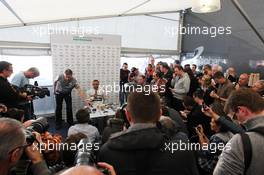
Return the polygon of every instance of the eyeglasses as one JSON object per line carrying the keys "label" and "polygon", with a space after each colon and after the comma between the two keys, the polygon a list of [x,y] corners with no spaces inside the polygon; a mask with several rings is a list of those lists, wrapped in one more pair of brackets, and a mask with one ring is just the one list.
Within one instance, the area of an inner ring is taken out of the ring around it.
{"label": "eyeglasses", "polygon": [[13,72],[13,69],[8,69],[5,71],[12,72]]}

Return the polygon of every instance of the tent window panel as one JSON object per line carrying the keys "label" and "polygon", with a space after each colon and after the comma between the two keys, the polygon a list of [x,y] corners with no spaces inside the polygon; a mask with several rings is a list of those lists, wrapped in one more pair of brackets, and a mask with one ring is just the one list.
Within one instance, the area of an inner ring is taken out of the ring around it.
{"label": "tent window panel", "polygon": [[35,78],[36,79],[30,80],[31,85],[32,84],[34,84],[34,81],[37,81],[40,87],[41,86],[49,86],[53,84],[52,64],[52,60],[51,56],[15,56],[5,55],[1,55],[0,57],[0,61],[7,61],[11,63],[12,63],[14,72],[10,78],[9,80],[12,80],[13,76],[19,72],[28,70],[31,67],[36,67],[38,68],[40,72],[40,76]]}

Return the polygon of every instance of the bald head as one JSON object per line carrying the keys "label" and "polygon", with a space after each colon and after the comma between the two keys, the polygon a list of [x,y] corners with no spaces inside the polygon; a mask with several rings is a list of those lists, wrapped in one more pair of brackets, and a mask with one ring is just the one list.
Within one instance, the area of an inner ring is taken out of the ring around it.
{"label": "bald head", "polygon": [[77,167],[73,167],[67,170],[60,175],[85,175],[83,174],[88,175],[103,175],[100,171],[95,168],[91,166],[75,166]]}

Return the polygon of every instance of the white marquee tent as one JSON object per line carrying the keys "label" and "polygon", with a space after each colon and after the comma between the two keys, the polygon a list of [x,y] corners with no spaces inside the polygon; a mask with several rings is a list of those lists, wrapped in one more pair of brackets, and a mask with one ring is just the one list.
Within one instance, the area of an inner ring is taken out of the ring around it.
{"label": "white marquee tent", "polygon": [[[191,0],[0,0],[0,60],[8,60],[16,65],[15,71],[22,70],[26,67],[32,64],[37,67],[39,66],[41,72],[46,72],[45,76],[38,80],[41,85],[49,85],[52,80],[50,75],[52,71],[50,65],[51,60],[50,41],[49,33],[51,29],[66,30],[72,31],[81,29],[91,33],[121,35],[122,37],[122,54],[130,55],[129,57],[134,58],[131,54],[140,54],[145,58],[136,60],[145,62],[149,54],[168,55],[178,55],[180,48],[178,33],[174,31],[179,27],[180,21],[180,11],[191,7]],[[36,114],[48,113],[54,111],[52,98],[45,98],[46,102],[42,100],[39,104],[35,104]],[[19,60],[23,60],[23,64],[17,64]]]}
{"label": "white marquee tent", "polygon": [[165,13],[178,11],[184,9],[191,7],[191,0],[124,0],[0,0],[0,21],[0,28],[6,27],[27,25],[53,22],[64,21],[87,19],[93,18],[112,17],[122,16],[143,14],[160,13]]}
{"label": "white marquee tent", "polygon": [[[89,34],[113,34],[122,36],[122,48],[129,48],[123,52],[145,52],[152,53],[151,49],[157,50],[154,53],[168,53],[173,55],[177,54],[180,49],[179,39],[177,29],[180,23],[179,11],[191,7],[191,0],[186,0],[182,1],[178,0],[95,0],[18,0],[0,0],[0,50],[2,54],[15,54],[20,53],[23,55],[36,53],[27,51],[16,51],[13,49],[34,49],[49,50],[49,45],[50,41],[49,32],[53,30],[65,30],[69,31],[76,30],[82,30]],[[46,52],[37,53],[47,55]],[[6,50],[11,48],[14,50]]]}

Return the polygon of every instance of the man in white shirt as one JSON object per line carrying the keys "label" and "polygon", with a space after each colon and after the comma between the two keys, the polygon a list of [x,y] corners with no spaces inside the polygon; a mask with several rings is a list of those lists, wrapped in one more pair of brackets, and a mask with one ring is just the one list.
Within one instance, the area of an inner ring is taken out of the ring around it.
{"label": "man in white shirt", "polygon": [[104,90],[99,88],[100,83],[99,80],[93,80],[92,84],[93,88],[87,91],[86,94],[86,101],[90,106],[94,106],[95,108],[98,104],[102,104],[104,103],[106,99],[106,95],[104,91]]}

